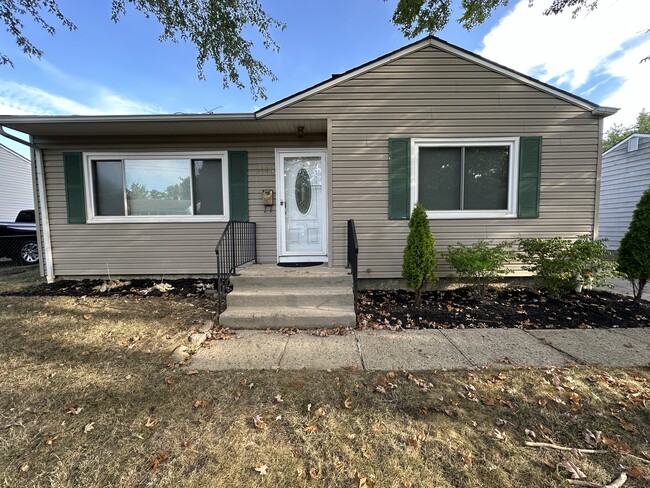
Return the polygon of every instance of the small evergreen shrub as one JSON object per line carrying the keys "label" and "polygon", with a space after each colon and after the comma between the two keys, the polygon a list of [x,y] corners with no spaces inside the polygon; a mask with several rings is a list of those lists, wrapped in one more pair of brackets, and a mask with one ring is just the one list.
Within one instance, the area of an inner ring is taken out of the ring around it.
{"label": "small evergreen shrub", "polygon": [[594,241],[588,234],[572,241],[556,237],[548,239],[535,238],[523,239],[519,240],[519,248],[522,254],[521,259],[524,264],[524,269],[532,272],[538,285],[553,296],[560,297],[575,289],[580,282],[598,286],[606,286],[605,278],[614,275],[615,264],[603,240]]}
{"label": "small evergreen shrub", "polygon": [[617,269],[631,282],[633,287],[634,301],[638,303],[641,299],[645,285],[650,277],[650,187],[642,195],[633,214],[628,230],[621,241],[617,257]]}
{"label": "small evergreen shrub", "polygon": [[435,247],[434,248],[435,240],[430,230],[428,218],[424,207],[418,202],[415,206],[408,224],[410,230],[404,251],[403,258],[402,275],[408,287],[415,291],[415,306],[420,308],[421,302],[421,291],[426,282],[432,283],[437,279],[434,272],[437,261]]}
{"label": "small evergreen shrub", "polygon": [[470,246],[466,246],[460,243],[455,247],[449,245],[446,259],[456,272],[459,277],[471,284],[476,294],[481,298],[485,297],[488,289],[489,283],[508,273],[513,272],[504,266],[514,255],[509,249],[509,243],[504,242],[493,246],[491,241],[482,240]]}

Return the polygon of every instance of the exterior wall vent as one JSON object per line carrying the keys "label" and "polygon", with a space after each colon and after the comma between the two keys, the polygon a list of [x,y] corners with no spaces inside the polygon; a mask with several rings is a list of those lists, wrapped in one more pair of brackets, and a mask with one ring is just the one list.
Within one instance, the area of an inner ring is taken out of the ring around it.
{"label": "exterior wall vent", "polygon": [[628,142],[627,152],[630,152],[638,150],[639,144],[639,138],[637,137],[632,137]]}

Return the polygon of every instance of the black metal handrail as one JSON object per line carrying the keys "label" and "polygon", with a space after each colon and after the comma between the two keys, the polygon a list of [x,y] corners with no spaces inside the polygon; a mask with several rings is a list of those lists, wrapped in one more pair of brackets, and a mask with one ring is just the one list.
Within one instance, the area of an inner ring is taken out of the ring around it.
{"label": "black metal handrail", "polygon": [[358,257],[359,249],[356,231],[355,223],[353,219],[347,221],[347,267],[351,270],[350,272],[353,278],[353,287],[355,310],[356,312],[357,306],[358,276]]}
{"label": "black metal handrail", "polygon": [[236,221],[229,221],[226,226],[215,248],[215,253],[217,257],[217,291],[218,313],[222,313],[225,308],[225,301],[226,289],[229,284],[230,276],[234,275],[238,267],[251,262],[257,263],[256,234],[256,223],[252,222]]}

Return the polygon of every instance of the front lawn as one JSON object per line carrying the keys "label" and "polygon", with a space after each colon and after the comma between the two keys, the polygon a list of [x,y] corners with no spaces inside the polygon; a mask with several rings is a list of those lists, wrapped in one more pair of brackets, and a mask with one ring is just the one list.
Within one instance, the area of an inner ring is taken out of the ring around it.
{"label": "front lawn", "polygon": [[[4,486],[73,487],[157,486],[166,487],[312,486],[335,487],[565,487],[574,466],[591,482],[607,483],[626,471],[630,476],[624,487],[646,487],[650,479],[650,371],[646,369],[609,369],[580,367],[558,370],[515,369],[417,373],[338,370],[328,372],[276,371],[207,373],[168,367],[168,358],[175,346],[184,342],[189,332],[214,316],[211,301],[197,296],[0,296],[0,478]],[[592,454],[525,446],[531,441],[606,451]],[[0,291],[16,291],[21,286],[16,282],[0,284]]]}

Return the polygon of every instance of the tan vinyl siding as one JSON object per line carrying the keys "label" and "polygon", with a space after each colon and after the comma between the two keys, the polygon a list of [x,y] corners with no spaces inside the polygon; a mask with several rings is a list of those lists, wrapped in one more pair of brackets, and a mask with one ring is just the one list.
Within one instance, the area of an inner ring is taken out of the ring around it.
{"label": "tan vinyl siding", "polygon": [[326,134],[313,134],[301,138],[291,135],[172,137],[157,138],[147,137],[131,138],[105,138],[101,140],[83,139],[62,143],[51,140],[37,141],[44,150],[45,172],[53,254],[54,275],[59,276],[106,276],[110,271],[111,277],[135,275],[171,276],[176,275],[210,275],[215,273],[216,265],[214,247],[226,223],[189,222],[177,223],[67,224],[62,152],[67,151],[141,151],[145,152],[215,150],[247,150],[249,160],[249,210],[250,220],[257,223],[258,258],[261,263],[276,263],[276,208],[265,213],[261,198],[262,189],[275,189],[275,168],[275,147],[326,147]]}
{"label": "tan vinyl siding", "polygon": [[19,211],[34,208],[34,199],[32,185],[32,174],[30,161],[8,149],[0,145],[0,221],[14,221]]}
{"label": "tan vinyl siding", "polygon": [[[599,119],[586,110],[498,73],[433,47],[426,47],[283,108],[266,118],[285,119],[310,116],[330,118],[331,132],[333,264],[340,267],[346,262],[346,219],[355,219],[359,241],[359,270],[361,278],[391,278],[400,276],[402,253],[408,229],[407,221],[388,221],[388,139],[392,137],[473,137],[543,135],[543,150],[540,217],[535,219],[514,219],[430,220],[440,252],[456,242],[470,243],[480,239],[508,240],[523,237],[575,236],[592,233],[596,190]],[[441,258],[440,275],[450,271]]]}

